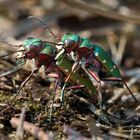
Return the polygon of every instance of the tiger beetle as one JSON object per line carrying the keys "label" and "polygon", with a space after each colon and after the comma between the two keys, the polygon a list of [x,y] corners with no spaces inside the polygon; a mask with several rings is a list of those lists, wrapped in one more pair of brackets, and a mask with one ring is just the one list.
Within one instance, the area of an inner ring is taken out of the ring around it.
{"label": "tiger beetle", "polygon": [[[72,59],[76,61],[75,62],[73,66],[72,65],[73,72],[77,65],[78,64],[82,65],[81,66],[88,75],[97,81],[98,84],[99,82],[99,89],[101,85],[101,81],[107,81],[111,82],[119,87],[122,87],[123,85],[124,84],[136,102],[138,102],[129,88],[124,80],[123,80],[119,70],[116,65],[106,51],[98,44],[94,43],[88,39],[87,38],[83,38],[76,34],[72,33],[67,33],[62,36],[61,41],[57,44],[64,44],[60,47],[61,46],[56,47],[60,50],[57,56],[58,57],[66,53],[69,54]],[[64,93],[64,87],[62,93],[63,95]]]}
{"label": "tiger beetle", "polygon": [[[13,53],[1,56],[0,57],[4,57],[10,55],[14,53],[17,53],[17,55],[16,58],[19,64],[23,65],[26,63],[27,59],[33,59],[34,61],[35,66],[31,73],[27,78],[26,80],[22,82],[20,89],[24,86],[27,81],[36,73],[37,73],[41,66],[44,66],[46,74],[48,74],[54,71],[57,73],[57,77],[59,80],[66,79],[67,79],[70,74],[71,74],[72,68],[74,62],[73,61],[69,59],[69,57],[65,54],[61,56],[56,58],[57,52],[56,48],[52,46],[52,44],[55,45],[57,44],[52,42],[46,41],[44,41],[38,38],[34,38],[30,37],[26,39],[25,39],[22,44],[18,46],[14,45],[12,46],[18,47],[19,50],[14,52]],[[87,93],[87,96],[91,95],[90,96],[94,95],[96,93],[96,89],[87,75],[82,68],[78,68],[75,73],[74,72],[70,78],[71,82],[77,85],[81,85],[78,87],[84,87],[89,94],[89,95]],[[67,78],[63,78],[60,76],[64,74]],[[1,41],[9,45],[7,42]],[[56,84],[57,86],[59,85],[57,84]],[[18,54],[19,53],[20,51],[20,54]]]}
{"label": "tiger beetle", "polygon": [[[69,60],[68,56],[64,54],[56,59],[56,56],[57,52],[56,48],[51,45],[56,45],[55,43],[44,41],[38,38],[28,38],[23,41],[23,44],[14,47],[18,47],[19,51],[14,52],[16,53],[20,52],[20,54],[17,54],[17,59],[21,65],[24,65],[25,64],[27,59],[33,59],[34,61],[35,66],[31,73],[30,74],[22,83],[17,93],[11,101],[18,95],[22,88],[33,75],[37,73],[41,66],[44,66],[45,68],[45,73],[48,74],[54,71],[55,72],[57,73],[57,79],[55,85],[55,93],[56,93],[57,88],[61,81],[62,83],[63,81],[63,79],[67,79],[67,76],[69,80],[70,78],[70,84],[73,86],[68,88],[71,89],[81,89],[83,92],[85,97],[91,101],[91,100],[95,102],[97,98],[97,93],[96,89],[92,83],[88,76],[83,70],[84,69],[80,68],[74,73],[71,75],[72,72],[72,67],[74,62]],[[51,100],[54,101],[55,94],[54,93]],[[52,114],[53,103],[52,104],[51,111],[50,111]],[[6,56],[8,55],[3,55],[3,57]],[[9,45],[11,44],[6,43]],[[69,76],[70,75],[72,76],[69,77]]]}
{"label": "tiger beetle", "polygon": [[[83,72],[87,73],[92,82],[93,78],[97,83],[99,83],[98,89],[97,89],[100,95],[100,100],[102,100],[102,95],[100,91],[101,85],[101,81],[104,81],[111,82],[112,85],[115,85],[119,87],[123,87],[124,84],[125,86],[135,101],[136,103],[137,101],[131,90],[129,88],[126,83],[123,79],[121,75],[120,71],[115,64],[112,59],[104,49],[98,44],[94,43],[88,39],[87,38],[83,38],[76,34],[72,33],[67,33],[62,36],[61,39],[57,37],[43,21],[33,16],[30,16],[29,19],[34,19],[40,22],[43,27],[49,31],[56,39],[58,43],[57,42],[56,48],[57,48],[59,52],[56,57],[55,59],[57,59],[61,56],[65,55],[65,54],[69,55],[70,60],[72,58],[75,62],[71,68],[73,69],[66,79],[61,92],[61,99],[63,103],[64,93],[64,91],[67,83],[71,76],[75,73],[78,68],[76,67],[80,67],[85,71]],[[100,102],[100,106],[101,108],[102,101],[98,101]]]}
{"label": "tiger beetle", "polygon": [[[46,24],[45,24],[39,19],[35,17],[30,17],[31,20],[33,18],[37,20],[54,36],[57,41],[57,43],[48,42],[37,38],[30,38],[26,39],[20,47],[22,46],[24,50],[19,50],[22,52],[22,56],[18,57],[18,59],[22,61],[21,62],[25,63],[27,59],[34,59],[35,61],[35,67],[32,71],[31,73],[21,85],[18,94],[21,89],[26,83],[34,74],[38,72],[38,71],[42,65],[46,68],[45,71],[47,74],[54,70],[58,75],[58,79],[56,80],[55,89],[56,90],[61,79],[65,79],[63,87],[61,93],[61,100],[63,103],[64,97],[64,91],[68,81],[69,81],[79,86],[77,88],[85,87],[83,89],[83,90],[88,98],[89,100],[94,101],[99,96],[101,85],[101,81],[109,81],[116,84],[117,82],[117,86],[123,87],[123,83],[124,84],[134,99],[136,101],[137,101],[133,94],[125,82],[122,78],[119,70],[116,65],[106,51],[99,45],[94,43],[88,39],[87,38],[83,38],[76,34],[71,33],[67,33],[63,35],[61,39],[56,36],[55,35],[48,27]],[[98,84],[99,82],[99,90],[95,87],[93,83],[93,78]],[[102,101],[100,101],[100,108],[102,109],[101,105]],[[62,75],[65,75],[66,78],[62,78]],[[52,48],[52,44],[57,46],[53,47]]]}

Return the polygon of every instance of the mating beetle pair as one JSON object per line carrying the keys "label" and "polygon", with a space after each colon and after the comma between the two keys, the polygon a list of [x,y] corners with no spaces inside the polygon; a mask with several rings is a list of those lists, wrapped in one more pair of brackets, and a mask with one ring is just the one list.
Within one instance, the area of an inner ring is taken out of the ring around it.
{"label": "mating beetle pair", "polygon": [[[79,89],[82,86],[87,96],[91,99],[95,98],[97,95],[97,91],[94,85],[93,86],[92,77],[98,84],[102,80],[107,81],[118,82],[120,86],[122,86],[123,82],[133,97],[135,101],[137,101],[136,100],[132,93],[126,84],[121,77],[120,71],[107,53],[107,52],[103,50],[101,46],[90,41],[89,39],[80,37],[79,35],[70,33],[68,33],[63,35],[63,36],[59,41],[61,42],[54,43],[43,41],[37,38],[29,38],[24,41],[22,47],[23,45],[23,51],[22,55],[17,59],[24,59],[24,61],[27,59],[34,59],[35,61],[35,68],[26,80],[22,83],[21,87],[25,85],[25,84],[30,78],[33,74],[37,72],[42,65],[44,65],[46,69],[47,70],[45,70],[47,74],[51,72],[51,71],[55,71],[57,73],[58,77],[55,88],[56,89],[59,83],[63,76],[67,77],[65,81],[64,85],[62,89],[62,96],[65,96],[64,95],[64,91],[67,81],[68,83],[69,78],[71,82],[77,85],[79,85]],[[49,29],[43,22],[43,25],[45,25],[45,28]],[[53,48],[52,44],[57,46]],[[80,65],[80,68],[76,68]],[[58,50],[55,48],[59,48]],[[71,63],[71,59],[73,60]],[[54,35],[52,32],[51,33]],[[62,98],[63,101],[63,97]]]}
{"label": "mating beetle pair", "polygon": [[[27,80],[23,81],[20,87],[20,88],[19,92],[21,89],[32,76],[36,73],[37,73],[41,66],[44,66],[45,68],[45,73],[48,74],[52,72],[56,72],[57,76],[57,79],[55,85],[55,92],[60,82],[64,82],[64,78],[65,80],[69,74],[70,76],[70,74],[72,70],[73,61],[70,61],[67,55],[60,56],[60,57],[56,59],[57,51],[57,49],[51,44],[38,38],[28,38],[24,40],[22,45],[17,46],[19,50],[20,53],[17,53],[17,61],[21,62],[21,64],[26,64],[22,62],[26,62],[27,59],[34,59],[34,62],[35,66],[31,73],[26,79]],[[84,94],[85,92],[85,96],[90,99],[96,96],[96,89],[92,83],[92,82],[86,73],[85,74],[82,68],[79,68],[75,73],[74,72],[70,78],[70,84],[73,86],[69,89],[76,88],[81,89],[81,86]]]}

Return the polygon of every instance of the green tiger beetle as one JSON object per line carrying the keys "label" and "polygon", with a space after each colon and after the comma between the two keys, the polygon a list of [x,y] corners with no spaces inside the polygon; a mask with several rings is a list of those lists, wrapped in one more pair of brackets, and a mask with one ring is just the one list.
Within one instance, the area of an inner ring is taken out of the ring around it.
{"label": "green tiger beetle", "polygon": [[59,51],[55,59],[57,60],[59,57],[64,55],[65,54],[69,55],[69,58],[75,61],[75,63],[73,64],[71,73],[70,73],[65,82],[61,92],[61,99],[63,103],[64,94],[64,90],[69,79],[75,72],[78,68],[76,68],[80,65],[84,71],[86,73],[87,73],[92,82],[93,78],[98,84],[99,82],[99,88],[101,88],[101,81],[107,81],[112,82],[110,83],[119,87],[123,87],[123,83],[127,89],[132,96],[135,101],[137,102],[136,98],[135,97],[129,88],[126,83],[123,79],[121,75],[120,71],[115,64],[112,59],[104,49],[98,44],[94,43],[88,39],[87,38],[83,38],[76,34],[72,33],[67,33],[62,36],[61,39],[57,37],[43,21],[33,16],[30,16],[29,19],[34,19],[40,22],[43,27],[49,31],[56,39],[58,43],[57,43],[56,47]]}
{"label": "green tiger beetle", "polygon": [[[63,82],[63,79],[67,79],[64,77],[68,77],[71,74],[72,68],[74,62],[69,60],[68,56],[64,54],[64,55],[59,57],[59,58],[56,59],[55,60],[57,51],[55,47],[52,47],[52,43],[54,45],[56,43],[49,42],[49,43],[38,38],[28,38],[24,40],[22,45],[16,46],[20,50],[15,52],[16,53],[20,52],[21,53],[17,55],[17,60],[23,65],[25,64],[27,59],[33,59],[34,61],[35,66],[31,73],[30,74],[22,83],[17,93],[11,101],[18,95],[22,88],[33,75],[37,73],[41,66],[44,66],[45,68],[45,73],[48,74],[54,71],[55,72],[57,73],[57,79],[55,85],[55,93],[60,82]],[[68,89],[79,89],[83,91],[84,95],[89,101],[96,102],[97,97],[97,93],[96,89],[89,78],[87,74],[85,73],[84,72],[82,68],[79,68],[78,70],[69,77],[70,81],[70,84],[73,86]],[[52,104],[51,111],[50,111],[52,114],[53,103]],[[52,101],[54,101],[54,98],[55,94],[53,94],[53,98]],[[3,55],[3,57],[6,56],[8,55]]]}
{"label": "green tiger beetle", "polygon": [[[61,75],[68,76],[71,74],[72,68],[74,62],[69,60],[68,56],[64,54],[64,55],[56,59],[57,51],[57,49],[51,45],[56,45],[56,43],[45,41],[42,40],[38,38],[33,38],[31,37],[24,40],[22,45],[16,46],[17,45],[14,45],[20,49],[14,53],[16,53],[20,52],[20,54],[18,54],[16,58],[22,65],[25,64],[27,59],[33,59],[34,61],[35,66],[31,73],[27,78],[21,85],[20,89],[24,86],[27,81],[36,73],[37,73],[39,69],[43,66],[45,67],[45,73],[48,74],[54,71],[57,73],[57,77],[58,81],[62,80],[63,79]],[[83,87],[87,90],[84,91],[87,92],[87,97],[91,97],[96,93],[96,89],[87,75],[82,68],[79,68],[70,78],[70,79],[73,84],[80,85],[79,88],[82,87]],[[8,55],[4,55],[0,57],[4,57]],[[56,85],[57,88],[59,82]],[[13,54],[12,52],[10,55]],[[6,43],[5,41],[4,43]]]}
{"label": "green tiger beetle", "polygon": [[[57,44],[64,44],[60,47],[61,46],[56,47],[60,50],[57,56],[58,57],[66,53],[75,61],[74,65],[72,67],[73,73],[79,63],[81,66],[87,74],[100,84],[101,81],[109,81],[115,84],[117,84],[117,86],[122,87],[123,85],[124,84],[128,90],[130,94],[131,94],[135,101],[137,101],[133,94],[129,88],[126,83],[122,78],[119,70],[116,65],[106,51],[98,44],[93,43],[93,42],[86,38],[83,38],[76,34],[72,33],[67,33],[62,36],[61,40],[62,41]],[[64,93],[64,87],[62,93],[63,95]],[[65,87],[65,86],[66,85],[62,86]]]}
{"label": "green tiger beetle", "polygon": [[[50,73],[50,72],[54,71],[56,72],[58,76],[58,80],[56,84],[56,88],[57,87],[59,82],[62,78],[61,74],[62,75],[63,73],[66,77],[69,75],[70,75],[73,62],[71,62],[67,56],[68,55],[64,55],[56,59],[56,49],[50,45],[51,44],[47,42],[37,38],[28,38],[23,42],[23,46],[25,50],[24,54],[23,58],[24,57],[27,59],[34,59],[35,61],[35,67],[32,73],[36,73],[42,65],[46,68],[45,69],[46,74]],[[83,70],[82,69],[78,69],[70,78],[71,82],[72,82],[77,85],[81,85],[85,87],[86,90],[89,94],[86,95],[91,97],[95,94],[96,90],[92,83],[86,74],[82,74],[83,72]]]}
{"label": "green tiger beetle", "polygon": [[[70,33],[64,34],[62,38],[60,39],[54,35],[54,33],[49,29],[47,25],[42,22],[41,20],[36,18],[56,39],[57,43],[48,42],[37,38],[29,38],[25,40],[24,40],[23,44],[18,47],[23,49],[19,50],[23,53],[18,58],[20,61],[25,63],[27,59],[34,59],[35,61],[35,67],[30,74],[21,85],[20,90],[26,83],[34,74],[38,72],[38,71],[42,65],[45,67],[45,71],[47,74],[53,71],[57,73],[58,77],[55,84],[55,90],[56,90],[61,79],[65,79],[61,94],[61,100],[63,103],[64,94],[64,90],[68,81],[71,80],[69,81],[75,84],[73,85],[78,85],[77,88],[85,87],[81,89],[85,92],[85,94],[89,100],[93,101],[97,99],[98,93],[97,89],[94,85],[92,80],[95,79],[96,82],[100,84],[102,80],[103,81],[110,81],[116,83],[121,87],[124,85],[122,84],[124,84],[136,102],[137,101],[136,99],[129,88],[125,82],[122,78],[119,70],[111,58],[103,48],[99,45],[94,43],[88,39],[87,38],[83,38],[76,34]],[[52,44],[57,46],[52,48]],[[66,78],[62,78],[64,74]]]}

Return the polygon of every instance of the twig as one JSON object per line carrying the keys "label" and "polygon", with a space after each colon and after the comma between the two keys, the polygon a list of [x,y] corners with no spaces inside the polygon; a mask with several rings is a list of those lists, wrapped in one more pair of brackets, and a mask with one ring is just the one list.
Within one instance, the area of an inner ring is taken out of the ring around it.
{"label": "twig", "polygon": [[21,64],[20,66],[14,67],[11,69],[3,73],[0,73],[0,78],[6,76],[7,76],[16,72],[20,69],[22,68]]}
{"label": "twig", "polygon": [[133,139],[134,131],[132,126],[130,133],[130,138]]}
{"label": "twig", "polygon": [[25,108],[23,108],[21,113],[18,126],[17,125],[16,138],[18,140],[23,140],[24,133],[23,126],[24,118],[25,112]]}
{"label": "twig", "polygon": [[139,77],[139,81],[140,79],[140,68],[136,68],[134,69],[125,71],[125,75],[131,77]]}
{"label": "twig", "polygon": [[74,7],[76,7],[86,11],[92,14],[95,14],[103,16],[109,18],[118,20],[132,23],[136,24],[140,24],[140,16],[136,15],[125,14],[125,15],[115,11],[102,7],[94,3],[90,4],[92,3],[89,4],[83,1],[73,0],[61,0],[64,2]]}
{"label": "twig", "polygon": [[[42,130],[31,123],[24,121],[23,124],[23,129],[31,134],[32,134],[32,136],[40,140],[51,140],[51,138]],[[20,122],[20,119],[15,117],[13,117],[10,121],[11,125],[16,128],[17,128]]]}
{"label": "twig", "polygon": [[124,129],[131,129],[133,126],[134,129],[138,128],[136,129],[140,129],[140,125],[135,125],[131,126],[120,126]]}
{"label": "twig", "polygon": [[[115,131],[110,131],[109,134],[110,135],[120,138],[127,139],[135,140],[135,138],[131,138],[130,135],[122,134],[123,133],[118,133]],[[140,137],[139,136],[139,138],[140,138]]]}
{"label": "twig", "polygon": [[92,138],[92,140],[97,140],[100,135],[99,132],[100,131],[98,127],[96,125],[96,121],[93,117],[92,118],[90,114],[89,117],[87,119],[88,127],[89,127]]}
{"label": "twig", "polygon": [[[132,131],[134,132],[133,133],[134,136],[139,135],[140,137],[140,130],[138,129],[136,129]],[[132,130],[131,130],[132,129],[134,129],[133,127],[133,126],[131,126],[132,128],[131,129],[129,130],[122,130],[123,133],[129,133],[129,135]]]}
{"label": "twig", "polygon": [[108,35],[107,36],[107,41],[109,45],[112,55],[114,61],[116,61],[116,59],[117,47],[114,40],[113,36],[110,34]]}
{"label": "twig", "polygon": [[123,56],[127,41],[127,36],[124,34],[122,34],[119,40],[119,43],[118,48],[116,45],[113,37],[111,37],[113,36],[109,34],[107,37],[108,44],[109,44],[112,55],[114,61],[116,62],[117,66],[120,66]]}

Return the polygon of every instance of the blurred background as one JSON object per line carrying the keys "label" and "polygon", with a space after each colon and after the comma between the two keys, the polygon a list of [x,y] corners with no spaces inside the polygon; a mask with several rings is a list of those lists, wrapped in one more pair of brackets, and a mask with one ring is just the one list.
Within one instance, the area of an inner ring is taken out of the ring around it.
{"label": "blurred background", "polygon": [[[140,42],[140,0],[0,0],[0,41],[5,41],[11,44],[16,45],[21,44],[25,38],[30,37],[36,37],[48,41],[56,42],[49,32],[45,29],[37,21],[26,19],[30,16],[34,16],[39,18],[43,20],[45,24],[47,24],[56,35],[60,37],[65,33],[69,32],[73,32],[90,39],[94,42],[101,44],[105,50],[107,50],[116,64],[117,64],[121,71],[127,82],[130,82],[130,86],[135,95],[139,97],[140,85]],[[0,78],[0,87],[1,97],[6,91],[6,96],[11,96],[11,91],[14,92],[18,88],[20,84],[30,72],[33,67],[32,63],[30,61],[16,74]],[[0,58],[0,74],[4,73],[8,70],[16,66],[16,61],[13,56],[11,56],[4,58]],[[41,75],[37,75],[39,76],[33,81],[29,82],[29,84],[26,88],[38,94],[38,90],[34,89],[33,85],[37,83],[37,87],[44,86],[48,86],[48,83],[43,79]],[[11,53],[15,48],[4,43],[0,43],[0,55]],[[44,97],[44,92],[47,92],[45,87],[42,93],[39,98]],[[137,105],[132,109],[135,110],[138,108],[137,113],[140,111]],[[123,95],[121,94],[115,100],[119,99]],[[121,100],[123,105],[127,100]],[[51,130],[56,130],[59,128],[51,128]],[[26,96],[26,92],[24,92],[23,96]],[[39,73],[43,75],[43,71]],[[60,120],[62,124],[64,120]],[[113,93],[119,93],[117,92],[113,91]],[[131,81],[132,77],[134,81]],[[20,112],[20,109],[17,111]]]}

